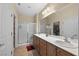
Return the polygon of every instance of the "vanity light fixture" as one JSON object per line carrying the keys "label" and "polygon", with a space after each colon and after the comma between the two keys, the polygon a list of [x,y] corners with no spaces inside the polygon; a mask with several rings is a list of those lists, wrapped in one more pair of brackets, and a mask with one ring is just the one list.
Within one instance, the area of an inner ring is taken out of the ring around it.
{"label": "vanity light fixture", "polygon": [[49,11],[50,13],[50,8],[48,6],[42,13],[42,15],[44,15],[48,13]]}
{"label": "vanity light fixture", "polygon": [[51,14],[56,12],[55,8],[50,6],[46,8],[42,13],[43,18],[46,17]]}

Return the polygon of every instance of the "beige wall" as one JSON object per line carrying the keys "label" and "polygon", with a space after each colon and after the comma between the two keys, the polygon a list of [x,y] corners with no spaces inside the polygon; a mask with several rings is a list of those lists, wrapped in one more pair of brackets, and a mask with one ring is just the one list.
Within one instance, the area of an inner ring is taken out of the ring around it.
{"label": "beige wall", "polygon": [[18,22],[21,23],[27,23],[32,22],[33,24],[34,20],[34,17],[33,16],[21,15],[19,13],[18,18]]}
{"label": "beige wall", "polygon": [[38,14],[34,16],[34,23],[36,23],[36,33],[39,33],[40,31],[40,19],[39,14]]}

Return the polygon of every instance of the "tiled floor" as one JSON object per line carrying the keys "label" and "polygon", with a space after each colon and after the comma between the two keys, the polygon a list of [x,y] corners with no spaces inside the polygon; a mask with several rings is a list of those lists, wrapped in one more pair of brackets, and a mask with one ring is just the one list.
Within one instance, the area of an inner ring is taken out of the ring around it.
{"label": "tiled floor", "polygon": [[33,56],[33,50],[29,51],[27,51],[26,46],[27,45],[22,45],[24,46],[20,46],[16,48],[15,48],[14,52],[14,56]]}

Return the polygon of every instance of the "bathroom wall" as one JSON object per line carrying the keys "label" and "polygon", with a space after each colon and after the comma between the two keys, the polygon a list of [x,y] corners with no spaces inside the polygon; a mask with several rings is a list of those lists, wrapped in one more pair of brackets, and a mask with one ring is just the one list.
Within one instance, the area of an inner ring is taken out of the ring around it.
{"label": "bathroom wall", "polygon": [[34,23],[36,23],[36,33],[40,33],[41,28],[40,27],[40,22],[41,24],[40,19],[41,21],[40,17],[41,18],[39,14],[36,14],[34,17]]}
{"label": "bathroom wall", "polygon": [[27,23],[32,22],[33,24],[34,20],[34,17],[33,16],[21,15],[19,13],[18,18],[18,20],[19,24],[23,23]]}
{"label": "bathroom wall", "polygon": [[[60,35],[65,35],[63,36],[69,37],[73,36],[75,34],[79,35],[78,34],[78,4],[72,4],[65,7],[65,8],[59,11],[57,11],[54,13],[45,18],[44,21],[46,19],[50,21],[46,21],[50,24],[53,25],[53,22],[60,21]],[[51,27],[52,31],[53,29],[52,28],[54,27]],[[51,30],[52,34],[54,33],[52,32]],[[78,36],[77,35],[77,37],[78,37]]]}

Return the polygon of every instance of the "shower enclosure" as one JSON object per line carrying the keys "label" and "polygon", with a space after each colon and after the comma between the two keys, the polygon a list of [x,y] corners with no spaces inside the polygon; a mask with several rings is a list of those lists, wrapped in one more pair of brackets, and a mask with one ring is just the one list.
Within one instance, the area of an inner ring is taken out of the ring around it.
{"label": "shower enclosure", "polygon": [[30,43],[31,45],[32,41],[33,34],[37,33],[35,32],[36,30],[35,31],[36,27],[35,29],[35,23],[26,23],[28,24],[24,23],[26,24],[19,24],[18,29],[19,27],[19,30],[18,35],[19,33],[18,40],[18,44],[21,44]]}

